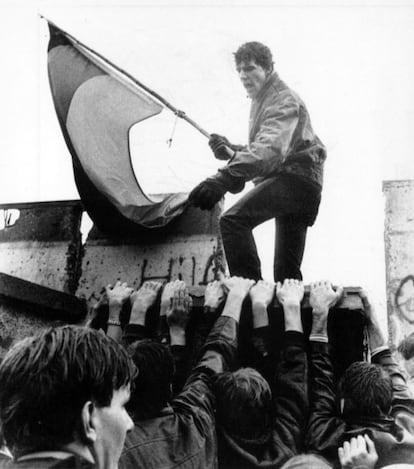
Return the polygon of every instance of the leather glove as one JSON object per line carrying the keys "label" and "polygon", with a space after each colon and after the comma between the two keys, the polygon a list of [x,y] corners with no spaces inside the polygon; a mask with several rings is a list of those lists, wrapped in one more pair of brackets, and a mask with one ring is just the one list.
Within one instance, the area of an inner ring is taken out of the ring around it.
{"label": "leather glove", "polygon": [[198,207],[203,210],[211,210],[214,206],[224,195],[228,191],[235,193],[239,192],[244,189],[245,182],[243,178],[233,176],[229,174],[226,167],[219,169],[216,175],[208,178],[195,187],[189,195],[189,202],[196,207]]}
{"label": "leather glove", "polygon": [[234,156],[235,150],[234,146],[230,143],[226,137],[216,134],[211,134],[209,141],[209,145],[214,154],[215,158],[221,160],[229,160]]}
{"label": "leather glove", "polygon": [[222,198],[226,191],[226,189],[217,184],[212,178],[209,178],[197,185],[192,191],[189,196],[189,200],[191,204],[203,210],[211,210],[220,199]]}

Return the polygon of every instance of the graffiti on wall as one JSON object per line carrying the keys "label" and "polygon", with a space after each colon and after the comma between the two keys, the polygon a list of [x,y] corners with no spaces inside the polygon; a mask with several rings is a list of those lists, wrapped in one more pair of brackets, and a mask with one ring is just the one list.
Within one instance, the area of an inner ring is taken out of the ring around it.
{"label": "graffiti on wall", "polygon": [[408,275],[400,281],[399,285],[395,293],[395,297],[394,302],[396,311],[398,315],[402,320],[406,321],[414,326],[414,275]]}
{"label": "graffiti on wall", "polygon": [[414,353],[414,275],[408,275],[399,281],[393,297],[394,302],[393,313],[390,317],[391,347],[395,352],[395,356],[398,361],[403,372],[407,380],[407,384],[414,393],[414,365],[413,361]]}

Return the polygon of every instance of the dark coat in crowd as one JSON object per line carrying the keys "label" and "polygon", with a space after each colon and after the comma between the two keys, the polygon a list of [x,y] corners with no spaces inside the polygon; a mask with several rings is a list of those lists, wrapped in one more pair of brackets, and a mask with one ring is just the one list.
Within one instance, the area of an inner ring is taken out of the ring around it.
{"label": "dark coat in crowd", "polygon": [[285,333],[283,346],[279,363],[273,371],[273,395],[274,417],[272,425],[268,432],[252,440],[241,439],[222,430],[218,430],[219,446],[219,468],[245,469],[252,468],[277,468],[290,458],[303,450],[303,441],[308,413],[308,369],[305,348],[305,341],[302,333],[290,331]]}
{"label": "dark coat in crowd", "polygon": [[139,467],[152,468],[217,468],[217,443],[214,414],[215,398],[210,386],[210,379],[216,374],[227,370],[234,365],[235,356],[237,347],[237,332],[238,324],[234,319],[227,317],[219,317],[207,339],[206,343],[202,351],[202,358],[189,377],[182,390],[160,414],[151,419],[135,421],[135,427],[127,436],[124,450],[119,461],[119,469],[134,469]]}
{"label": "dark coat in crowd", "polygon": [[349,440],[354,436],[368,434],[374,442],[379,458],[376,468],[394,464],[414,464],[414,399],[407,387],[406,382],[398,366],[392,357],[389,349],[381,352],[372,357],[372,362],[382,366],[390,375],[393,385],[393,398],[391,411],[388,416],[375,418],[360,416],[356,418],[344,420],[338,413],[334,386],[332,365],[328,349],[328,344],[323,343],[311,342],[311,369],[312,377],[311,400],[312,406],[307,437],[308,450],[318,452],[339,467],[337,456],[337,448],[342,445],[344,440]]}

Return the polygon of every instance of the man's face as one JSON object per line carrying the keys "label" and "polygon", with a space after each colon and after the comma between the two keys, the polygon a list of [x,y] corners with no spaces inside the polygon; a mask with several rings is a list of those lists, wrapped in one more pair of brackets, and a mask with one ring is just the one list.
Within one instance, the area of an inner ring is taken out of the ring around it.
{"label": "man's face", "polygon": [[97,461],[97,467],[100,469],[117,469],[119,458],[125,442],[126,433],[132,429],[134,425],[132,420],[124,407],[130,398],[130,389],[129,385],[114,391],[110,405],[105,407],[95,407],[95,419],[97,436],[95,444],[95,457]]}
{"label": "man's face", "polygon": [[263,87],[268,77],[270,72],[266,70],[259,65],[253,60],[250,61],[242,61],[237,64],[236,68],[240,79],[247,92],[249,97],[252,99],[256,98],[259,93]]}

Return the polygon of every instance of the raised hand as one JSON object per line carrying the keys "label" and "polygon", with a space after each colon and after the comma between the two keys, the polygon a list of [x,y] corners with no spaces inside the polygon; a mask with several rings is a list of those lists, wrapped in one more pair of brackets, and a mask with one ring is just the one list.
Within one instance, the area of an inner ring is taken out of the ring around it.
{"label": "raised hand", "polygon": [[186,345],[185,335],[186,328],[189,319],[192,306],[192,299],[188,292],[188,289],[184,287],[176,289],[172,298],[170,308],[168,309],[166,317],[170,332],[170,341],[171,345]]}
{"label": "raised hand", "polygon": [[171,306],[173,297],[175,291],[181,288],[185,288],[185,282],[180,280],[175,280],[165,284],[162,293],[161,297],[160,312],[160,316],[166,316],[167,312]]}
{"label": "raised hand", "polygon": [[373,442],[368,435],[360,436],[350,439],[350,442],[346,441],[344,442],[343,446],[338,448],[338,456],[342,469],[355,469],[359,468],[370,469],[374,469],[378,459],[378,455]]}
{"label": "raised hand", "polygon": [[130,297],[133,291],[133,288],[129,287],[126,282],[117,281],[114,286],[110,284],[105,287],[105,290],[108,301],[108,306],[109,310],[107,335],[117,341],[120,341],[122,335],[122,331],[120,319],[120,315],[124,304]]}
{"label": "raised hand", "polygon": [[252,286],[254,285],[255,281],[250,279],[246,279],[241,277],[231,277],[228,281],[228,287],[229,289],[227,297],[225,306],[221,315],[231,317],[237,321],[239,321],[243,302],[249,291]]}
{"label": "raised hand", "polygon": [[249,292],[252,304],[253,324],[254,328],[266,327],[269,323],[267,308],[271,302],[274,296],[275,290],[275,284],[272,282],[268,282],[263,280],[259,280],[255,285],[253,285]]}
{"label": "raised hand", "polygon": [[171,303],[171,305],[167,312],[167,322],[170,328],[180,328],[185,330],[189,319],[189,315],[192,307],[192,299],[188,292],[188,288],[183,288],[175,291]]}
{"label": "raised hand", "polygon": [[209,283],[206,287],[204,295],[204,307],[207,307],[211,309],[216,310],[224,300],[226,295],[225,294],[222,282],[218,280]]}
{"label": "raised hand", "polygon": [[378,348],[385,346],[387,342],[385,336],[381,327],[374,307],[369,300],[368,296],[366,291],[362,290],[359,295],[360,295],[364,309],[364,312],[367,323],[367,329],[371,351],[373,351]]}
{"label": "raised hand", "polygon": [[304,295],[304,287],[302,281],[294,279],[285,279],[283,283],[277,282],[276,291],[277,297],[282,306],[296,305],[300,305]]}
{"label": "raised hand", "polygon": [[220,160],[229,160],[234,154],[234,150],[232,149],[233,145],[230,143],[226,137],[216,134],[211,134],[209,141],[209,145],[215,157]]}
{"label": "raised hand", "polygon": [[130,298],[132,306],[131,313],[131,317],[130,322],[136,323],[139,317],[143,317],[145,323],[145,315],[149,309],[155,302],[157,298],[160,289],[162,285],[160,282],[151,281],[147,281],[137,290],[132,293]]}
{"label": "raised hand", "polygon": [[304,287],[302,281],[295,279],[285,279],[283,283],[278,282],[276,286],[276,294],[279,301],[282,305],[284,313],[285,331],[294,331],[303,332],[303,327],[301,317],[301,312],[300,305],[304,295]]}
{"label": "raised hand", "polygon": [[319,281],[317,282],[313,282],[310,286],[310,294],[309,301],[312,308],[315,312],[322,311],[327,311],[336,304],[341,297],[343,292],[343,288],[338,286],[335,291],[330,281]]}
{"label": "raised hand", "polygon": [[109,304],[113,303],[117,303],[123,305],[130,297],[134,289],[130,287],[129,288],[127,282],[122,282],[118,280],[113,287],[111,284],[110,284],[105,287],[106,296],[107,296]]}
{"label": "raised hand", "polygon": [[327,340],[327,325],[329,309],[336,304],[341,297],[343,292],[343,288],[338,286],[335,291],[330,281],[320,281],[311,283],[310,288],[310,294],[309,301],[312,308],[312,325],[311,336],[316,337],[316,336],[323,337]]}
{"label": "raised hand", "polygon": [[229,284],[230,288],[229,289],[228,295],[236,296],[240,297],[244,299],[250,291],[251,287],[255,284],[255,280],[248,279],[241,277],[234,276],[229,279]]}
{"label": "raised hand", "polygon": [[274,296],[275,290],[275,284],[272,282],[268,282],[264,280],[260,280],[250,289],[249,293],[253,306],[256,304],[265,305],[263,306],[268,307],[272,300]]}

